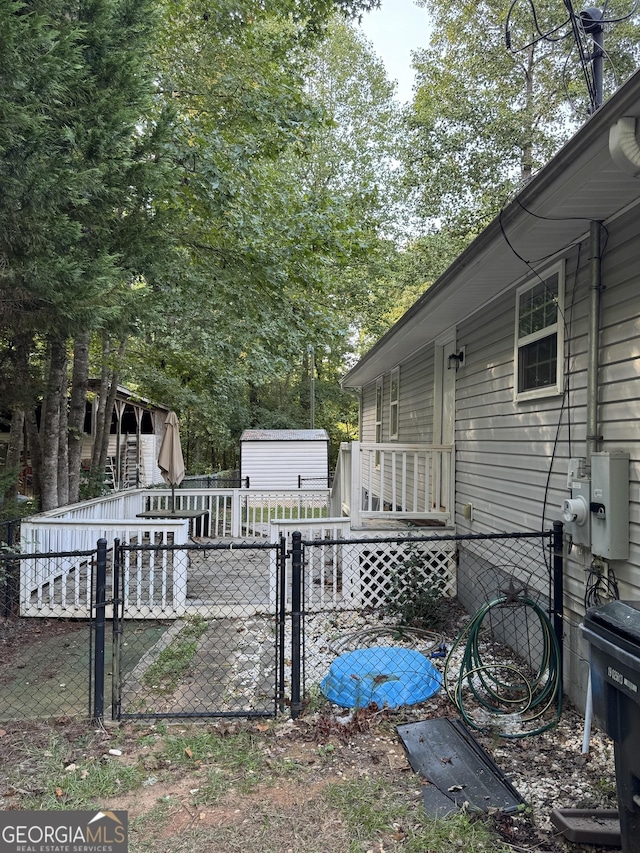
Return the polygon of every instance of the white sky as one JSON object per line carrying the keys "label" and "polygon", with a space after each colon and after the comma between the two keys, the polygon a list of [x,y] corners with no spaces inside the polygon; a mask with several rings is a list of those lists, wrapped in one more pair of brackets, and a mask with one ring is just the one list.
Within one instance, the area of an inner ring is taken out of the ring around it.
{"label": "white sky", "polygon": [[414,75],[411,66],[411,51],[427,46],[430,28],[426,10],[415,5],[414,0],[382,0],[381,8],[363,16],[362,29],[365,35],[373,44],[375,51],[385,64],[388,77],[398,83],[398,97],[403,103],[411,100]]}

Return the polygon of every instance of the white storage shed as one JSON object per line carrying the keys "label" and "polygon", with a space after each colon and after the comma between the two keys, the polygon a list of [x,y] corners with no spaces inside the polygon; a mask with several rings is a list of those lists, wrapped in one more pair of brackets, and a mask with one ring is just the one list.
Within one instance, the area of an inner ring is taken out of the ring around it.
{"label": "white storage shed", "polygon": [[266,430],[250,429],[242,433],[240,441],[240,466],[242,479],[249,478],[249,488],[274,489],[323,488],[328,487],[329,467],[329,437],[325,429]]}

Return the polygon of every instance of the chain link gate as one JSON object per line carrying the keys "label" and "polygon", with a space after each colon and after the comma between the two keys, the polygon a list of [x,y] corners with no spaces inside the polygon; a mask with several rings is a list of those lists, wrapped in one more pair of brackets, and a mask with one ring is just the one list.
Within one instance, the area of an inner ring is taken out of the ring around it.
{"label": "chain link gate", "polygon": [[114,543],[112,710],[113,719],[156,718],[269,717],[284,707],[285,581],[286,542],[283,538],[277,543],[218,542],[177,544],[161,541]]}

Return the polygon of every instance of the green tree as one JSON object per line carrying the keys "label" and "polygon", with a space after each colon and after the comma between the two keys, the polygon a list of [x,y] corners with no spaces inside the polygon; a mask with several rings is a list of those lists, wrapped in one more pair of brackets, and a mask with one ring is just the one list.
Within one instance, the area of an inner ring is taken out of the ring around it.
{"label": "green tree", "polygon": [[[434,28],[429,47],[415,56],[418,86],[409,120],[413,130],[410,148],[406,156],[410,184],[418,200],[422,216],[432,229],[447,228],[453,235],[471,239],[500,208],[506,197],[522,181],[526,181],[560,146],[586,114],[585,93],[572,39],[566,24],[566,7],[545,0],[535,2],[537,26],[532,13],[533,5],[523,1],[509,5],[490,0],[452,4],[439,0],[420,0],[430,13]],[[607,49],[622,78],[636,65],[638,29],[630,23],[620,27],[611,27],[607,33]],[[509,14],[510,51],[505,44],[505,28]],[[540,35],[554,30],[549,40]],[[635,45],[629,36],[635,32]]]}
{"label": "green tree", "polygon": [[[3,35],[8,41],[0,108],[14,119],[0,130],[4,192],[0,205],[0,252],[4,274],[0,283],[0,297],[8,306],[1,323],[5,357],[11,367],[4,378],[13,388],[12,408],[24,415],[34,476],[44,509],[72,499],[78,487],[79,445],[87,367],[79,367],[91,331],[132,321],[125,315],[146,259],[153,253],[153,218],[150,211],[151,140],[158,129],[145,124],[155,86],[148,61],[155,4],[128,0],[92,0],[78,4],[72,15],[66,3],[4,3],[0,8]],[[75,338],[79,341],[73,378],[71,424],[68,409],[68,364]],[[70,460],[75,472],[70,479]]]}
{"label": "green tree", "polygon": [[[154,283],[155,319],[146,335],[131,342],[130,378],[137,378],[147,395],[173,402],[190,426],[187,439],[198,459],[209,459],[214,466],[237,441],[240,431],[247,426],[307,426],[309,422],[309,343],[322,355],[317,367],[340,373],[358,326],[373,320],[375,301],[365,273],[385,264],[393,249],[389,238],[380,238],[400,122],[391,86],[354,31],[332,19],[325,40],[313,40],[274,5],[255,14],[250,23],[239,28],[234,17],[195,19],[200,6],[184,3],[183,13],[169,21],[161,47],[162,91],[170,96],[180,120],[174,134],[175,155],[183,173],[180,187],[166,203],[180,210],[182,255],[177,265]],[[321,382],[318,376],[318,426],[323,424]],[[343,399],[350,418],[354,401]]]}

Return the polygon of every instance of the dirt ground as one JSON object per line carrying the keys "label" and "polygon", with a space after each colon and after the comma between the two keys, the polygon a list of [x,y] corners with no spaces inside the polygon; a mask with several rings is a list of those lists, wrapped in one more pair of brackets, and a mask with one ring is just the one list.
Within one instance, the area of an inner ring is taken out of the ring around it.
{"label": "dirt ground", "polygon": [[[222,829],[252,837],[270,813],[286,811],[291,817],[291,846],[265,845],[264,852],[312,849],[298,846],[301,816],[314,807],[318,793],[332,783],[359,780],[381,780],[405,788],[408,797],[421,797],[421,782],[411,770],[395,730],[396,725],[434,716],[454,716],[446,697],[438,696],[421,706],[394,713],[362,708],[346,725],[328,708],[304,715],[296,721],[261,722],[231,721],[200,724],[199,728],[225,736],[249,728],[271,761],[289,761],[297,768],[293,777],[260,784],[249,792],[231,791],[214,805],[198,805],[196,794],[206,775],[205,766],[177,766],[159,757],[153,737],[158,725],[134,723],[96,727],[64,719],[45,724],[5,724],[0,731],[0,793],[4,798],[4,809],[23,808],[24,796],[35,793],[33,778],[24,789],[8,780],[9,771],[24,762],[25,743],[46,748],[53,733],[68,745],[64,765],[90,759],[142,766],[148,775],[142,787],[100,803],[102,809],[123,809],[129,812],[130,827],[142,820],[144,843],[134,837],[133,849],[154,851],[198,849],[213,853],[227,853],[236,847],[218,847],[215,839]],[[480,736],[479,740],[532,808],[531,816],[494,817],[497,834],[516,850],[584,853],[602,853],[611,849],[565,842],[548,820],[553,807],[614,807],[611,744],[595,731],[589,755],[580,754],[581,720],[574,710],[567,709],[558,728],[538,736],[511,743]],[[312,848],[340,853],[347,849],[344,838],[334,837],[335,827],[326,826],[326,845]],[[380,841],[380,852],[402,850],[402,845],[390,838]],[[171,732],[190,733],[196,723],[172,724]],[[152,819],[162,803],[166,806],[161,819]],[[109,747],[116,743],[120,755],[109,756]],[[25,764],[25,779],[30,777]]]}
{"label": "dirt ground", "polygon": [[[241,839],[260,836],[276,812],[290,816],[278,829],[279,838],[262,843],[263,853],[296,853],[312,849],[342,853],[350,848],[341,828],[327,815],[313,825],[303,817],[317,807],[319,794],[333,783],[379,780],[402,788],[406,796],[421,799],[421,780],[413,773],[395,729],[398,725],[436,717],[457,717],[457,713],[443,692],[424,703],[395,712],[361,708],[350,720],[343,711],[327,703],[306,710],[296,722],[284,717],[274,722],[220,721],[172,723],[169,732],[188,732],[198,728],[225,735],[249,728],[269,761],[293,763],[295,775],[261,783],[248,792],[234,789],[214,804],[198,804],[197,793],[207,772],[205,767],[174,765],[160,757],[156,745],[160,724],[140,722],[95,726],[64,715],[48,722],[0,723],[0,792],[4,809],[25,808],[26,798],[38,795],[39,783],[34,781],[26,755],[41,746],[45,750],[53,735],[64,743],[64,768],[82,759],[144,767],[146,779],[140,788],[102,802],[100,808],[128,810],[130,826],[144,825],[144,839],[133,834],[132,849],[163,853],[170,850],[228,853],[237,848],[227,839],[238,836],[238,849],[248,849]],[[602,853],[613,848],[567,843],[549,820],[553,808],[615,808],[615,782],[612,741],[594,730],[588,754],[582,754],[583,719],[574,709],[565,707],[559,726],[545,733],[515,741],[476,734],[477,739],[530,806],[530,815],[513,817],[496,815],[492,818],[497,834],[516,851],[547,851],[551,853]],[[59,640],[63,650],[75,640],[82,624],[52,620],[13,620],[0,626],[0,683],[48,641]],[[402,828],[396,828],[394,837],[383,838],[371,853],[402,851]],[[24,784],[16,783],[15,769],[24,770]],[[120,755],[109,755],[109,748],[115,744]],[[224,828],[226,842],[215,841]]]}

